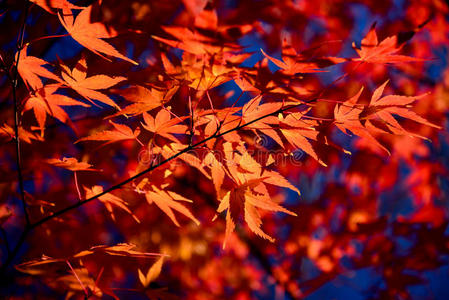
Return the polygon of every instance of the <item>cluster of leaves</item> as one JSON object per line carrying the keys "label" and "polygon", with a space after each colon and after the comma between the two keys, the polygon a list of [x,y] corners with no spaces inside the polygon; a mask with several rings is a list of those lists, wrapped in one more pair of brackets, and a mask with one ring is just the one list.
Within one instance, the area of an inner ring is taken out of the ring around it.
{"label": "cluster of leaves", "polygon": [[[365,29],[359,14],[368,11],[381,14],[397,9],[389,0],[374,5],[369,1],[241,1],[231,4],[226,1],[108,1],[26,0],[2,5],[0,27],[15,25],[15,29],[1,38],[1,137],[0,222],[2,235],[1,270],[5,295],[87,297],[135,297],[140,294],[152,299],[230,297],[244,299],[270,295],[270,286],[292,298],[305,297],[348,272],[366,269],[382,279],[382,289],[376,281],[366,289],[370,297],[411,298],[409,285],[423,285],[422,271],[440,269],[449,251],[444,208],[447,162],[440,164],[448,136],[440,134],[448,108],[449,72],[440,67],[443,80],[427,71],[443,64],[431,50],[439,46],[447,51],[449,27],[447,4],[441,1],[409,1],[400,16]],[[351,36],[352,28],[364,34]],[[34,286],[28,295],[23,286]]]}

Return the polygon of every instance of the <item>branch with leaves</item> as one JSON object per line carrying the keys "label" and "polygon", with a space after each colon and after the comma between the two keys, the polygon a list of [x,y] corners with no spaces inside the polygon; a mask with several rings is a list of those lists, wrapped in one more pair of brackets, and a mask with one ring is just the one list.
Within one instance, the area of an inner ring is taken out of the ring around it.
{"label": "branch with leaves", "polygon": [[[413,160],[414,155],[426,155],[423,141],[434,139],[445,107],[440,100],[438,113],[429,108],[445,87],[424,88],[412,81],[432,58],[415,50],[413,37],[434,24],[430,15],[401,31],[380,40],[381,30],[374,23],[361,41],[341,40],[345,26],[332,27],[328,35],[311,43],[299,38],[306,25],[298,23],[298,32],[285,31],[282,41],[270,28],[283,28],[289,24],[273,12],[286,11],[286,19],[315,18],[309,7],[298,9],[279,2],[260,3],[260,16],[243,4],[227,12],[216,2],[184,0],[181,11],[175,4],[143,3],[137,1],[131,5],[133,29],[123,30],[125,23],[109,5],[98,0],[85,7],[74,1],[26,1],[15,37],[17,46],[9,63],[1,51],[1,69],[13,100],[4,123],[0,124],[0,138],[5,141],[5,154],[14,153],[16,159],[6,172],[17,172],[17,180],[0,179],[11,184],[0,207],[0,221],[3,244],[1,273],[4,278],[17,271],[49,278],[48,285],[55,289],[68,288],[68,297],[113,295],[122,289],[113,287],[112,274],[123,280],[132,261],[161,256],[151,265],[131,269],[140,286],[123,290],[142,293],[150,297],[169,297],[171,292],[158,287],[157,278],[164,277],[163,262],[169,262],[180,275],[170,279],[194,292],[197,282],[208,282],[207,273],[215,280],[210,291],[221,297],[230,279],[216,271],[222,268],[247,270],[233,283],[235,291],[247,280],[253,288],[247,293],[260,292],[263,275],[275,280],[276,291],[285,291],[292,298],[303,297],[344,272],[343,256],[360,266],[370,265],[360,259],[374,250],[359,224],[376,224],[382,220],[375,210],[384,192],[391,188],[395,169],[374,185],[366,161],[392,161],[391,165],[399,168],[401,158],[408,162],[413,175],[405,181],[416,202],[415,222],[422,220],[439,223],[425,218],[430,213],[438,215],[433,199],[438,193],[430,174],[444,174],[441,168]],[[327,174],[326,192],[300,192],[301,181]],[[57,227],[87,227],[79,244],[70,246]],[[72,55],[50,52],[44,57],[34,56],[46,42],[62,50],[73,42],[81,49]],[[298,265],[307,258],[322,274],[312,280],[302,280]],[[61,244],[47,249],[53,258],[44,255],[35,240],[61,239]],[[50,19],[44,33],[27,24],[45,16]],[[245,46],[245,39],[261,39],[260,50],[253,52]],[[43,256],[29,262],[16,263],[29,243],[28,256]],[[347,21],[342,7],[334,6],[341,14],[332,17],[334,24]],[[353,238],[365,246],[362,254],[350,244]],[[111,256],[120,257],[122,267],[108,265]],[[281,50],[278,57],[272,49],[274,39]],[[410,78],[397,79],[401,71],[411,74]],[[88,222],[81,222],[80,216],[68,212],[80,211]],[[345,49],[350,43],[354,51],[351,57]],[[377,249],[376,257],[382,257],[387,250]],[[148,28],[139,23],[155,19]],[[249,255],[259,262],[258,268],[253,266]],[[399,146],[406,140],[412,145],[408,148]],[[320,205],[303,201],[316,198]],[[371,236],[385,236],[378,229]],[[92,243],[111,245],[92,247]],[[7,147],[13,141],[14,151]],[[200,297],[200,290],[191,294]]]}

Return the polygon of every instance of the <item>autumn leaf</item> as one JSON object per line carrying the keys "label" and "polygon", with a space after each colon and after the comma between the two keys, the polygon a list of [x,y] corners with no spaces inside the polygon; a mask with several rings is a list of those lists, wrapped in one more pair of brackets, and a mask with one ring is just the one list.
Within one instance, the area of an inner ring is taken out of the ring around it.
{"label": "autumn leaf", "polygon": [[182,57],[181,66],[174,66],[165,55],[161,56],[166,73],[175,79],[181,82],[187,81],[190,87],[196,90],[202,91],[206,91],[218,86],[232,79],[233,70],[227,67],[224,60],[214,60],[206,64],[203,58],[197,55],[192,54],[185,51]]}
{"label": "autumn leaf", "polygon": [[56,10],[59,9],[67,8],[72,9],[83,9],[83,7],[81,7],[74,5],[68,1],[66,0],[29,0],[32,2],[38,5],[44,9],[48,12],[52,14],[56,14]]}
{"label": "autumn leaf", "polygon": [[269,60],[281,69],[287,75],[294,75],[298,73],[309,73],[324,72],[322,68],[341,63],[347,60],[343,58],[333,57],[309,58],[302,54],[297,52],[293,47],[284,40],[282,48],[282,60],[277,59],[268,55],[261,49],[262,54]]}
{"label": "autumn leaf", "polygon": [[303,113],[293,113],[281,118],[280,129],[281,132],[287,141],[293,146],[302,150],[312,157],[322,165],[327,166],[319,157],[309,140],[317,141],[318,131],[314,129],[317,125],[316,121],[312,120],[306,120],[303,118],[305,114]]}
{"label": "autumn leaf", "polygon": [[353,59],[355,61],[361,61],[370,63],[391,64],[405,62],[415,62],[424,61],[423,59],[407,56],[396,54],[401,50],[404,45],[404,43],[398,40],[398,35],[391,36],[386,38],[380,42],[378,40],[377,34],[375,30],[375,25],[374,23],[370,30],[367,34],[362,40],[360,49],[356,48],[355,43],[353,43],[353,47],[360,57],[361,58]]}
{"label": "autumn leaf", "polygon": [[156,36],[151,37],[170,46],[176,48],[183,50],[191,54],[198,55],[205,55],[209,54],[218,53],[230,52],[235,51],[241,48],[240,46],[232,44],[220,45],[217,44],[215,39],[211,38],[200,33],[189,29],[184,27],[172,26],[163,26],[162,29],[169,34],[175,37],[178,40],[172,40]]}
{"label": "autumn leaf", "polygon": [[235,73],[235,74],[233,77],[234,82],[237,84],[242,91],[243,92],[247,91],[250,92],[260,93],[260,90],[254,86],[255,85],[249,81],[251,80],[247,78],[244,73],[237,69],[234,69]]}
{"label": "autumn leaf", "polygon": [[175,118],[171,118],[170,113],[167,109],[162,109],[157,113],[156,118],[147,113],[143,113],[144,124],[142,123],[143,128],[150,132],[159,135],[172,141],[176,143],[180,143],[179,140],[172,134],[185,134],[189,128],[185,125],[178,124],[182,119]]}
{"label": "autumn leaf", "polygon": [[104,294],[106,292],[101,290],[97,285],[94,278],[91,275],[86,268],[82,266],[78,268],[72,268],[72,273],[67,274],[56,277],[53,281],[50,282],[50,286],[62,285],[67,288],[67,299],[70,299],[78,293],[82,293],[84,294],[87,290],[96,297],[100,297],[101,298]]}
{"label": "autumn leaf", "polygon": [[27,56],[28,45],[24,45],[26,46],[21,50],[20,55],[18,67],[18,71],[24,82],[28,88],[33,90],[37,90],[43,87],[43,83],[40,77],[51,79],[56,81],[61,82],[61,79],[43,66],[50,64],[43,59],[32,56]]}
{"label": "autumn leaf", "polygon": [[[186,152],[188,153],[183,153],[178,156],[179,159],[183,161],[187,164],[195,168],[201,172],[206,178],[210,178],[208,173],[204,170],[203,165],[201,160],[193,154]],[[175,155],[183,150],[186,146],[184,144],[170,143],[172,144],[167,144],[162,147],[160,152],[164,158],[168,159],[169,158]]]}
{"label": "autumn leaf", "polygon": [[203,163],[209,167],[211,172],[211,176],[217,195],[218,199],[220,199],[221,191],[225,176],[224,166],[222,164],[215,156],[212,152],[209,152],[205,158]]}
{"label": "autumn leaf", "polygon": [[125,80],[125,77],[119,76],[112,77],[105,75],[96,75],[87,77],[87,64],[85,59],[83,56],[78,62],[73,70],[72,70],[63,64],[60,64],[62,70],[61,74],[63,79],[67,86],[74,89],[75,91],[94,104],[93,99],[103,103],[120,109],[120,108],[111,98],[100,92],[97,90],[107,89]]}
{"label": "autumn leaf", "polygon": [[366,128],[360,121],[360,116],[363,111],[363,106],[358,105],[357,102],[364,88],[361,88],[358,93],[346,101],[342,104],[336,105],[334,110],[335,124],[343,133],[349,134],[349,131],[358,136],[366,139],[372,144],[377,146],[385,151],[390,154],[389,150],[379,143]]}
{"label": "autumn leaf", "polygon": [[64,95],[56,93],[60,86],[59,84],[54,84],[52,85],[47,85],[34,93],[26,100],[23,111],[32,110],[40,128],[41,132],[41,136],[43,136],[47,115],[49,115],[64,123],[71,125],[71,121],[68,115],[60,106],[78,106],[89,107],[91,106]]}
{"label": "autumn leaf", "polygon": [[135,140],[141,144],[142,143],[137,139],[140,133],[140,129],[138,126],[134,131],[129,127],[122,124],[114,123],[112,120],[108,122],[113,126],[114,130],[106,130],[94,133],[92,135],[78,139],[75,143],[86,141],[101,141],[105,142],[103,146],[111,143],[126,140]]}
{"label": "autumn leaf", "polygon": [[54,258],[43,255],[41,259],[37,259],[25,262],[14,267],[21,272],[35,275],[44,273],[48,272],[48,265],[53,264],[63,263],[64,265],[67,260],[83,258],[87,256],[95,254],[102,255],[106,255],[119,256],[133,258],[152,258],[157,257],[163,254],[156,253],[142,252],[134,250],[137,245],[126,243],[121,243],[112,246],[102,245],[95,246],[72,255],[58,258]]}
{"label": "autumn leaf", "polygon": [[47,163],[57,167],[63,168],[68,170],[76,172],[77,171],[99,171],[101,170],[91,168],[92,166],[91,164],[84,162],[78,162],[77,158],[69,157],[64,157],[62,160],[53,158],[51,159],[47,159],[46,161]]}
{"label": "autumn leaf", "polygon": [[185,206],[180,203],[180,201],[188,202],[192,202],[192,201],[173,192],[169,191],[161,190],[154,186],[152,186],[152,191],[148,190],[145,194],[147,202],[150,204],[155,203],[172,221],[176,226],[181,227],[177,220],[173,212],[173,210],[177,211],[190,219],[199,225],[200,223]]}
{"label": "autumn leaf", "polygon": [[75,40],[83,46],[98,55],[105,58],[102,54],[108,55],[122,59],[137,65],[139,64],[120,53],[111,45],[103,40],[102,39],[115,37],[117,34],[114,30],[110,29],[108,30],[104,24],[99,22],[91,23],[90,18],[92,8],[92,4],[79,13],[75,19],[71,11],[70,7],[64,6],[61,14],[57,14],[61,23],[71,36]]}
{"label": "autumn leaf", "polygon": [[[278,102],[266,103],[260,104],[262,97],[258,96],[249,101],[243,106],[242,111],[242,124],[251,123],[246,129],[250,129],[257,130],[270,137],[280,145],[283,146],[282,140],[276,131],[273,127],[279,124],[278,118],[274,115],[262,118],[261,117],[276,113],[280,109],[281,109],[284,103]],[[259,119],[261,119],[256,122],[253,121]]]}
{"label": "autumn leaf", "polygon": [[408,134],[413,135],[403,128],[397,120],[392,115],[397,115],[405,119],[407,119],[429,126],[440,129],[442,127],[431,123],[411,110],[408,105],[419,99],[420,99],[428,95],[426,94],[415,96],[410,96],[390,95],[381,97],[388,82],[388,80],[374,91],[370,103],[370,107],[375,110],[369,113],[370,120],[371,120],[377,117],[395,134]]}
{"label": "autumn leaf", "polygon": [[150,258],[163,255],[164,254],[145,252],[135,251],[136,245],[129,243],[120,243],[112,246],[100,245],[92,247],[88,250],[82,251],[72,256],[77,258],[93,254],[106,254],[116,256],[120,256],[136,258]]}
{"label": "autumn leaf", "polygon": [[118,112],[109,117],[113,117],[123,115],[136,116],[152,110],[156,108],[160,107],[168,102],[178,90],[179,86],[175,86],[171,88],[166,91],[160,91],[156,89],[148,89],[142,86],[134,86],[123,91],[119,91],[120,95],[130,102],[135,102],[123,108]]}
{"label": "autumn leaf", "polygon": [[141,283],[144,287],[148,287],[150,283],[154,281],[160,274],[162,269],[164,258],[162,255],[149,269],[146,275],[144,275],[142,271],[138,268],[138,273],[139,279]]}
{"label": "autumn leaf", "polygon": [[[226,226],[225,239],[223,245],[224,249],[229,239],[231,234],[235,227],[235,223],[239,216],[242,209],[244,213],[244,219],[250,230],[259,236],[274,243],[274,238],[265,233],[261,228],[262,222],[258,209],[268,210],[274,212],[281,212],[296,216],[296,214],[286,209],[277,203],[273,201],[269,195],[268,190],[265,184],[268,184],[291,189],[300,194],[299,190],[288,182],[282,175],[275,171],[266,170],[256,161],[242,148],[238,148],[234,152],[231,143],[225,143],[224,148],[227,164],[226,162],[227,173],[235,183],[234,187],[221,198],[217,213],[221,213],[226,211]],[[222,183],[221,174],[217,174],[217,184]]]}
{"label": "autumn leaf", "polygon": [[[127,206],[129,204],[122,199],[110,193],[106,193],[98,198],[105,206],[109,213],[110,213],[113,220],[116,221],[116,219],[113,211],[113,207],[115,207],[119,208],[123,210],[132,216],[137,223],[140,223],[140,221],[131,211]],[[88,199],[95,195],[100,194],[104,191],[102,186],[93,186],[92,188],[88,188],[84,187],[86,194],[86,198]]]}
{"label": "autumn leaf", "polygon": [[[30,144],[34,141],[32,140],[39,141],[44,141],[43,137],[36,134],[23,128],[21,125],[18,130],[20,140],[21,140],[29,144]],[[11,140],[15,138],[15,134],[14,129],[7,124],[3,124],[0,128],[0,136],[4,136],[5,137],[9,140]]]}

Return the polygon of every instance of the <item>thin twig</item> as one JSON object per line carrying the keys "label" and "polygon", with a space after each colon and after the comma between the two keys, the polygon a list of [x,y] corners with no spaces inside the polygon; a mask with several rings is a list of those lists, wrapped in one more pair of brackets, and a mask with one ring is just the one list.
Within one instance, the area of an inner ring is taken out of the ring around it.
{"label": "thin twig", "polygon": [[73,273],[77,280],[80,284],[83,290],[84,294],[86,298],[89,296],[88,292],[74,269],[68,260],[66,260],[66,262],[69,267]]}
{"label": "thin twig", "polygon": [[3,227],[0,227],[0,231],[2,234],[5,245],[8,255],[10,255],[11,251],[8,239],[7,234]]}
{"label": "thin twig", "polygon": [[14,123],[15,141],[16,161],[17,173],[19,185],[21,202],[22,202],[23,210],[25,217],[27,228],[30,224],[30,220],[27,209],[27,205],[25,199],[24,181],[23,178],[21,164],[20,138],[19,135],[19,111],[17,95],[18,75],[18,68],[20,57],[21,51],[23,48],[23,43],[24,35],[29,9],[29,0],[26,1],[25,13],[23,21],[20,29],[18,38],[17,43],[17,52],[16,56],[15,65],[13,69],[12,81],[11,81],[14,106]]}
{"label": "thin twig", "polygon": [[82,198],[81,193],[79,187],[77,176],[77,174],[75,170],[74,173],[74,177],[75,185],[78,195],[78,196],[79,201],[82,201]]}

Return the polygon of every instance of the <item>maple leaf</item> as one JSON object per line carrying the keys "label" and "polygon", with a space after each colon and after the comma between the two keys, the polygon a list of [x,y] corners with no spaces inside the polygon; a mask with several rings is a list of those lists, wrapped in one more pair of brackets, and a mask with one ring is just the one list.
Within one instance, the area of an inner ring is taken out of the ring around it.
{"label": "maple leaf", "polygon": [[35,117],[41,130],[41,137],[43,135],[47,114],[59,120],[64,123],[67,123],[71,125],[71,121],[69,117],[65,111],[60,106],[78,106],[89,107],[90,105],[84,103],[73,99],[67,96],[56,93],[60,86],[59,84],[54,84],[50,85],[47,85],[39,90],[35,93],[30,96],[26,101],[24,107],[24,112],[32,109]]}
{"label": "maple leaf", "polygon": [[[57,277],[48,284],[53,287],[57,285],[63,285],[65,289],[67,289],[66,299],[70,299],[78,293],[82,292],[84,295],[88,290],[88,293],[100,298],[107,292],[100,289],[94,279],[89,272],[85,267],[82,266],[78,268],[71,268],[71,274],[57,276]],[[112,296],[114,294],[109,294]]]}
{"label": "maple leaf", "polygon": [[94,103],[92,99],[99,101],[103,103],[120,109],[120,107],[110,98],[97,90],[107,89],[127,79],[121,76],[112,77],[105,75],[96,75],[87,77],[87,64],[85,59],[83,56],[77,63],[75,67],[71,70],[63,64],[61,64],[62,70],[61,74],[67,86],[72,88],[82,96],[91,102]]}
{"label": "maple leaf", "polygon": [[138,268],[138,273],[139,279],[142,285],[145,287],[149,286],[149,284],[155,280],[160,274],[162,269],[164,258],[162,255],[149,269],[146,275],[144,275],[142,271]]}
{"label": "maple leaf", "polygon": [[73,4],[66,0],[29,0],[32,2],[38,5],[44,9],[48,12],[52,14],[55,14],[55,10],[60,9],[66,8],[73,9],[82,9],[85,7],[80,7]]}
{"label": "maple leaf", "polygon": [[166,73],[172,77],[181,81],[188,81],[190,87],[196,90],[203,91],[207,91],[232,79],[232,70],[226,67],[225,61],[221,60],[221,61],[214,59],[212,62],[208,61],[201,57],[187,52],[184,52],[182,57],[181,66],[174,66],[166,56],[162,54],[161,56]]}
{"label": "maple leaf", "polygon": [[112,246],[102,245],[95,246],[77,253],[73,255],[59,258],[54,258],[43,255],[41,259],[32,260],[15,266],[16,269],[22,272],[34,275],[45,273],[50,271],[48,264],[55,264],[61,263],[65,264],[67,260],[83,258],[87,256],[95,254],[106,255],[129,257],[138,258],[153,258],[156,256],[164,256],[164,255],[157,253],[140,252],[140,251],[133,250],[136,246],[133,244],[125,243],[121,243]]}
{"label": "maple leaf", "polygon": [[115,37],[118,34],[113,30],[108,30],[105,25],[99,22],[91,23],[90,18],[92,8],[92,4],[79,13],[75,19],[69,7],[65,6],[62,11],[62,14],[57,14],[61,23],[74,40],[75,40],[83,46],[98,55],[106,59],[102,54],[108,55],[122,59],[137,65],[139,64],[120,53],[111,45],[103,40],[102,39]]}
{"label": "maple leaf", "polygon": [[41,213],[44,214],[45,212],[45,208],[52,207],[56,206],[55,205],[55,203],[53,203],[43,200],[37,199],[30,194],[26,192],[25,193],[25,200],[28,206],[35,206],[39,207]]}
{"label": "maple leaf", "polygon": [[308,139],[317,141],[318,131],[314,129],[317,124],[316,121],[303,119],[304,113],[292,113],[281,119],[281,125],[280,130],[283,135],[289,143],[295,147],[300,149],[304,151],[309,155],[319,162],[322,166],[327,166],[318,156],[312,145]]}
{"label": "maple leaf", "polygon": [[[33,133],[25,129],[21,126],[18,129],[19,135],[19,139],[29,144],[31,144],[33,140],[42,141],[44,140],[43,137]],[[7,124],[3,124],[3,125],[0,129],[0,136],[5,136],[10,140],[14,139],[15,137],[15,133],[14,129]]]}
{"label": "maple leaf", "polygon": [[346,101],[342,104],[336,105],[334,110],[335,124],[343,133],[349,134],[349,131],[358,136],[366,139],[375,145],[386,151],[389,155],[390,153],[388,149],[387,149],[378,142],[360,121],[360,116],[363,111],[363,106],[357,105],[357,102],[364,88],[361,88],[358,93]]}
{"label": "maple leaf", "polygon": [[28,48],[28,44],[21,50],[20,54],[19,63],[17,68],[19,73],[27,87],[33,90],[37,90],[43,87],[43,83],[39,76],[61,82],[61,79],[43,66],[50,64],[42,59],[32,56],[27,55]]}
{"label": "maple leaf", "polygon": [[233,77],[234,82],[238,85],[241,90],[244,91],[259,93],[262,92],[257,88],[255,87],[253,83],[250,82],[250,79],[249,79],[245,76],[246,74],[237,69],[234,69],[235,74]]}
{"label": "maple leaf", "polygon": [[[115,216],[113,210],[113,206],[117,207],[123,210],[132,216],[137,223],[140,223],[140,221],[131,211],[127,206],[127,202],[126,202],[122,199],[110,193],[106,193],[98,198],[105,206],[109,213],[110,213],[113,220],[116,221]],[[86,197],[87,199],[103,192],[103,187],[101,186],[97,186],[97,185],[90,188],[84,187],[86,193]]]}
{"label": "maple leaf", "polygon": [[142,143],[138,140],[138,136],[140,133],[140,129],[138,126],[134,131],[129,127],[122,124],[118,124],[111,121],[108,122],[114,127],[114,130],[106,130],[94,133],[92,135],[78,139],[75,143],[86,141],[102,141],[106,142],[103,146],[113,142],[116,142],[126,140],[135,140],[142,145]]}
{"label": "maple leaf", "polygon": [[242,111],[242,124],[253,122],[245,128],[250,129],[256,129],[275,140],[279,145],[283,146],[283,142],[277,133],[272,126],[279,124],[279,119],[275,116],[269,116],[261,119],[256,122],[253,121],[264,116],[275,113],[283,106],[283,103],[277,102],[268,103],[260,104],[262,97],[258,96],[249,101],[243,106]]}
{"label": "maple leaf", "polygon": [[303,54],[298,52],[289,44],[284,40],[282,50],[282,61],[278,59],[272,57],[267,54],[261,49],[262,54],[269,60],[277,66],[283,70],[286,75],[294,75],[298,73],[309,73],[324,72],[322,68],[341,63],[347,60],[343,58],[333,57],[309,58],[305,55],[306,52],[311,52],[309,49],[305,50]]}
{"label": "maple leaf", "polygon": [[152,186],[152,191],[149,190],[145,192],[146,199],[149,204],[155,203],[172,221],[176,226],[181,227],[177,220],[173,212],[174,209],[179,212],[194,221],[198,226],[200,223],[185,206],[178,201],[191,202],[193,201],[171,191],[161,190],[154,186]]}
{"label": "maple leaf", "polygon": [[84,162],[78,162],[77,158],[69,157],[64,157],[62,160],[58,159],[47,159],[46,162],[54,166],[70,170],[75,172],[78,171],[99,171],[101,170],[91,168],[92,166],[91,164]]}
{"label": "maple leaf", "polygon": [[[183,153],[179,155],[178,154],[178,158],[184,161],[184,162],[197,169],[207,178],[209,179],[210,177],[208,173],[204,170],[201,160],[194,155],[189,153]],[[168,145],[164,145],[161,149],[160,153],[161,153],[163,157],[167,159],[177,154],[183,150],[186,146],[183,144],[172,143]]]}
{"label": "maple leaf", "polygon": [[93,254],[106,254],[116,256],[121,256],[137,258],[151,258],[157,256],[167,256],[162,254],[156,253],[143,252],[132,250],[136,248],[136,245],[129,243],[120,243],[112,246],[100,245],[92,247],[88,250],[81,251],[73,256],[73,257],[77,258]]}
{"label": "maple leaf", "polygon": [[[235,228],[235,221],[233,221],[239,217],[236,211],[243,203],[244,219],[250,230],[259,236],[272,242],[276,240],[267,234],[261,229],[262,221],[258,208],[275,212],[283,212],[293,216],[298,216],[293,212],[289,211],[275,202],[272,201],[265,187],[262,183],[267,177],[263,177],[261,178],[249,180],[244,184],[230,191],[221,199],[217,212],[222,214],[226,209],[226,226],[225,239],[223,243],[223,248],[225,248],[232,232]],[[257,193],[256,189],[263,190],[267,193]],[[275,180],[270,183],[275,184]]]}
{"label": "maple leaf", "polygon": [[[218,43],[216,39],[207,36],[200,33],[196,31],[193,31],[185,27],[171,26],[162,26],[162,29],[169,34],[175,37],[178,40],[172,40],[155,36],[151,37],[155,39],[168,45],[172,47],[177,48],[194,55],[205,55],[222,53],[229,52],[233,52],[242,49],[240,45],[228,43],[222,44]],[[204,22],[198,21],[197,25],[198,24],[204,25]]]}
{"label": "maple leaf", "polygon": [[221,188],[223,184],[225,176],[225,169],[221,162],[217,159],[213,153],[209,152],[206,156],[203,163],[209,167],[211,171],[211,177],[216,190],[217,196],[220,200],[221,196]]}
{"label": "maple leaf", "polygon": [[428,95],[426,94],[415,96],[410,96],[390,95],[381,97],[388,82],[388,80],[374,91],[370,103],[370,107],[375,111],[369,113],[371,117],[377,117],[395,134],[411,134],[403,128],[397,120],[393,116],[393,114],[397,115],[403,118],[412,120],[419,123],[436,128],[441,129],[441,127],[431,123],[408,108],[407,106],[417,100]]}
{"label": "maple leaf", "polygon": [[150,111],[163,105],[170,101],[173,96],[179,88],[179,86],[175,86],[171,88],[166,91],[160,91],[156,89],[148,89],[142,86],[134,86],[123,91],[119,91],[120,95],[124,97],[125,99],[135,103],[126,106],[122,110],[109,117],[113,117],[121,115],[128,115],[135,116]]}
{"label": "maple leaf", "polygon": [[143,114],[144,123],[141,125],[147,130],[170,140],[176,143],[180,143],[179,140],[172,134],[185,134],[189,128],[185,125],[177,124],[181,121],[177,118],[171,118],[168,109],[161,109],[154,118],[149,114],[145,112]]}
{"label": "maple leaf", "polygon": [[396,54],[401,50],[404,45],[404,42],[398,40],[398,35],[391,36],[384,39],[383,41],[379,42],[375,29],[375,22],[367,34],[362,40],[360,49],[356,48],[355,43],[353,43],[353,47],[360,57],[361,58],[353,59],[355,61],[362,61],[370,63],[374,63],[389,64],[405,62],[415,62],[424,61],[424,59],[417,58]]}
{"label": "maple leaf", "polygon": [[[234,151],[231,143],[224,143],[224,151],[226,159],[226,165],[227,173],[235,183],[234,188],[226,193],[221,200],[216,212],[221,213],[226,210],[226,226],[225,239],[223,245],[224,249],[229,239],[231,234],[235,227],[235,221],[239,216],[241,208],[244,212],[244,219],[250,230],[259,236],[274,243],[274,238],[265,233],[261,228],[262,222],[258,209],[262,209],[275,212],[283,212],[295,216],[296,214],[286,209],[277,203],[272,201],[265,184],[268,184],[291,189],[300,194],[299,190],[288,182],[282,175],[274,171],[264,170],[260,164],[252,158],[250,154],[242,147],[239,147]],[[222,184],[224,175],[216,171],[216,185]],[[221,164],[214,162],[215,166],[211,168],[215,168]]]}
{"label": "maple leaf", "polygon": [[171,40],[167,39],[156,36],[152,36],[153,38],[170,46],[176,48],[180,49],[195,55],[199,55],[218,52],[220,51],[219,47],[206,44],[206,42],[211,43],[213,40],[207,37],[196,32],[192,32],[190,29],[183,27],[162,27],[163,30],[174,36],[180,40]]}

